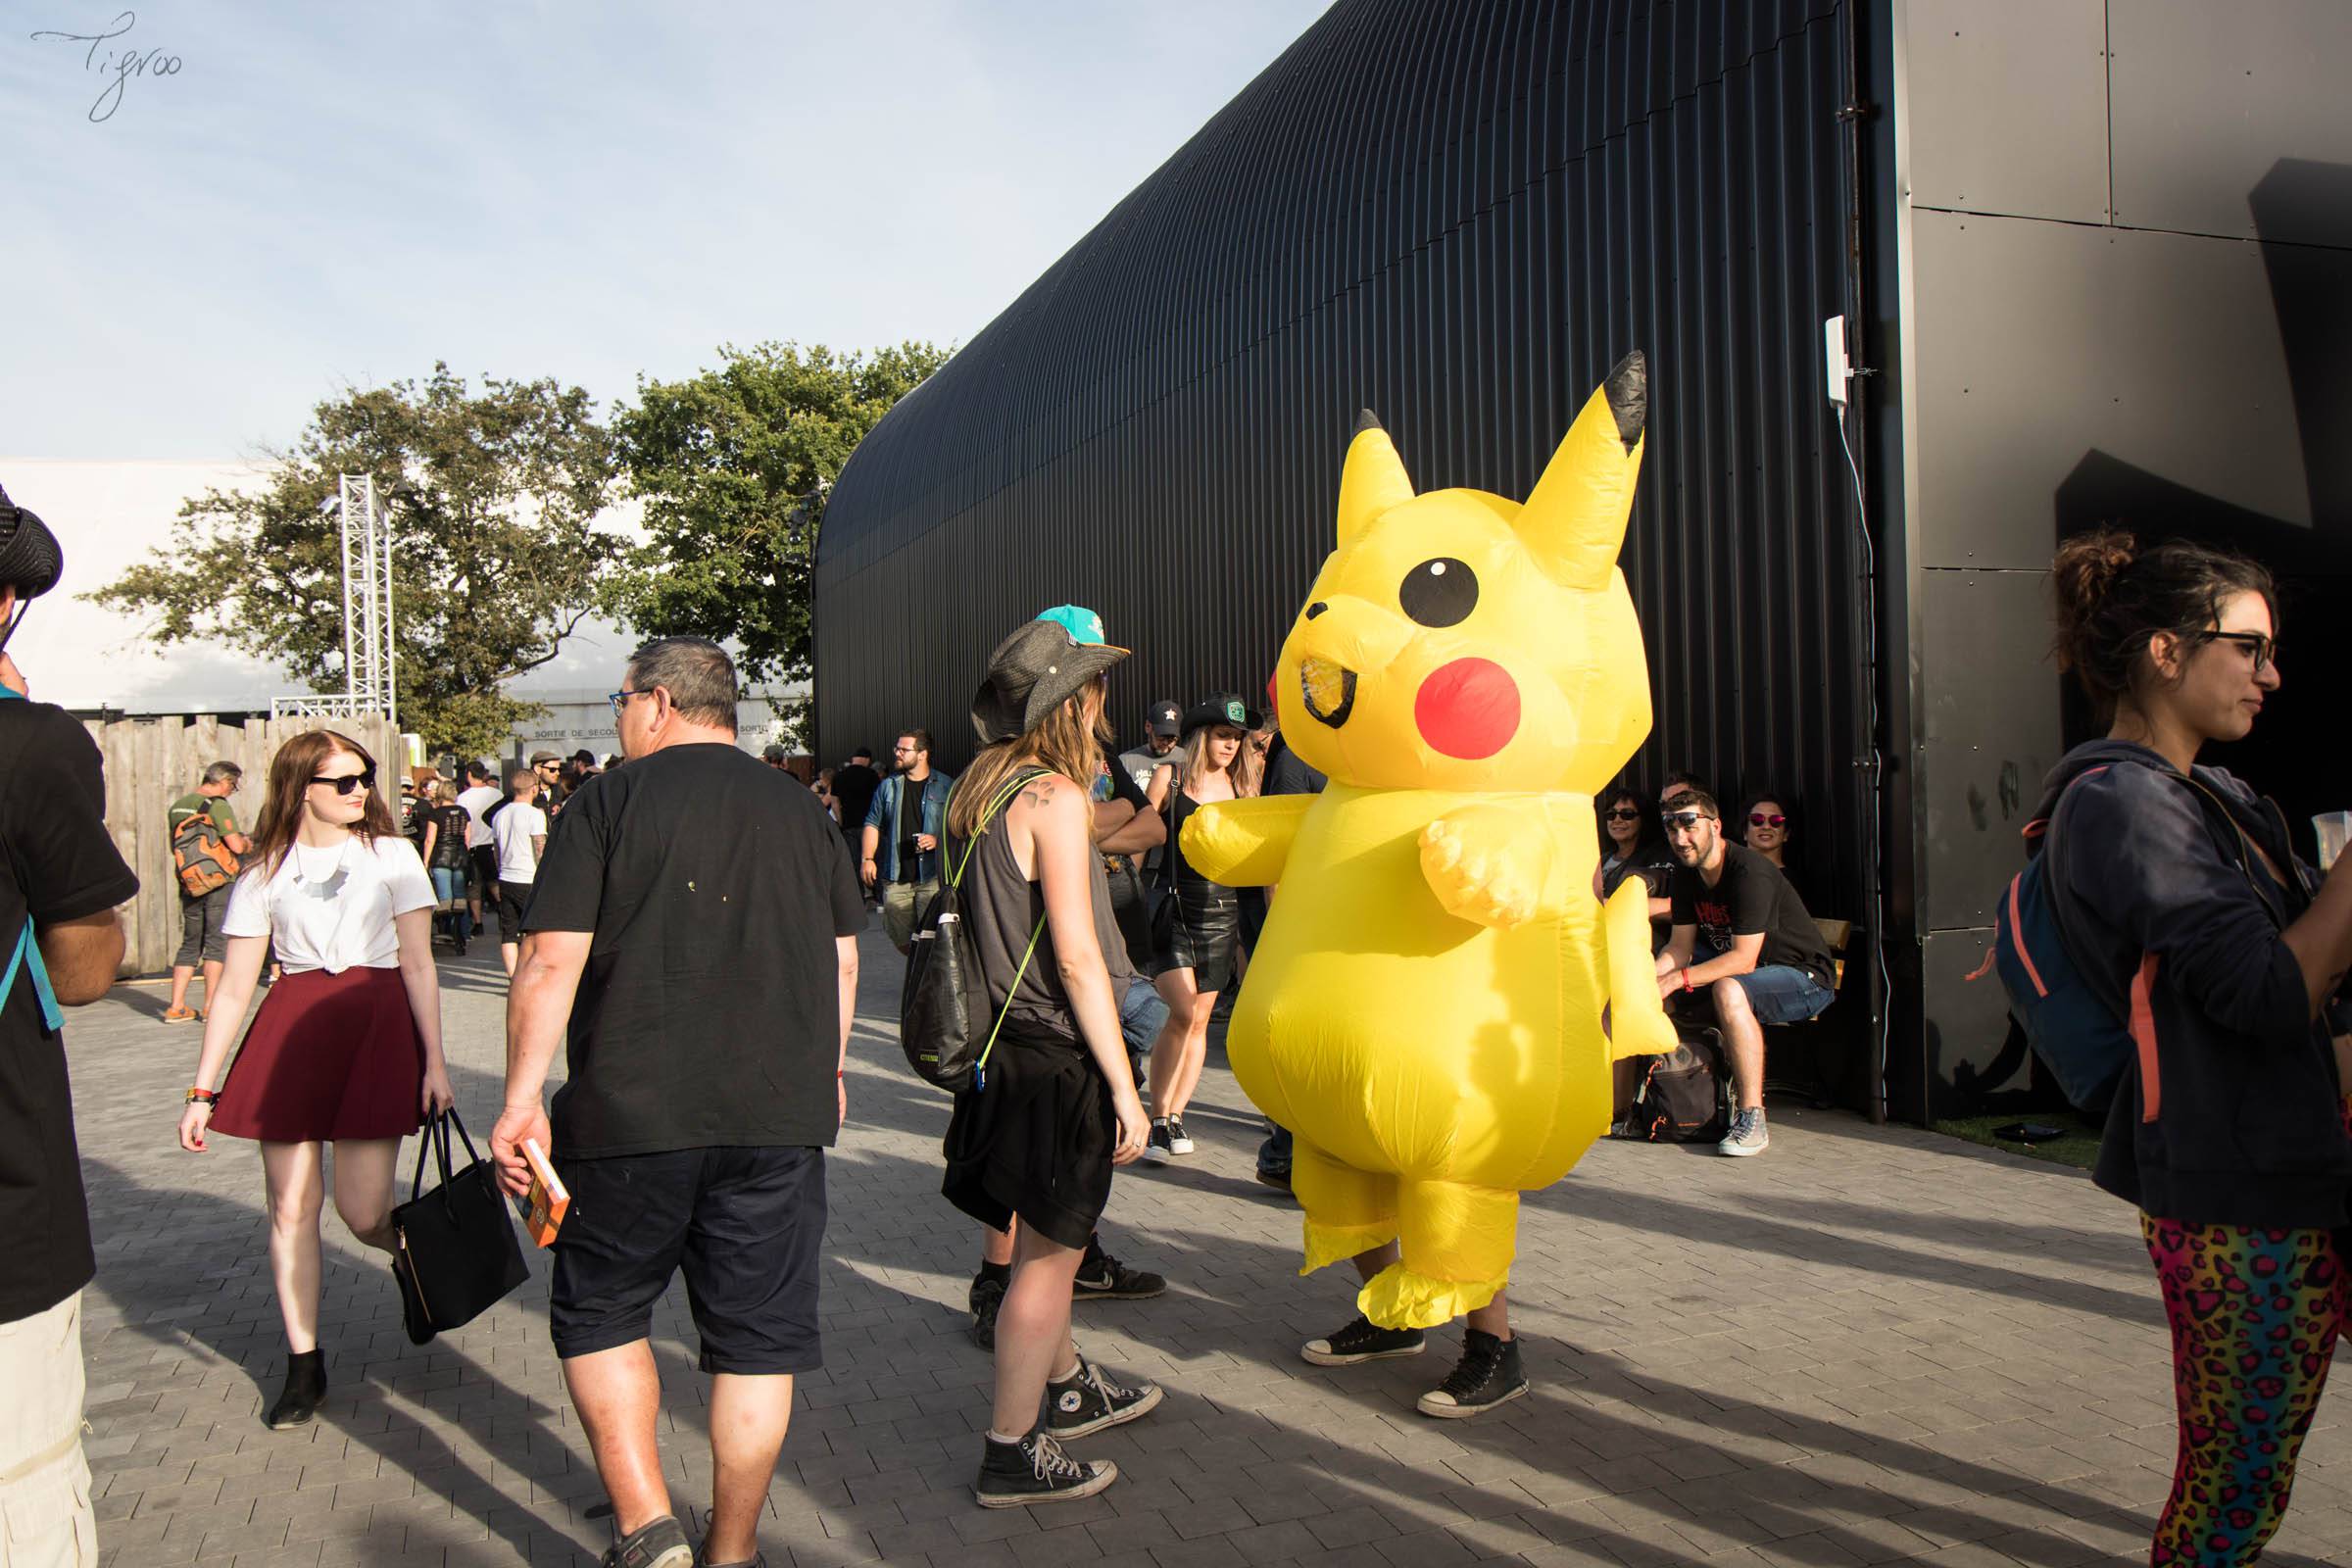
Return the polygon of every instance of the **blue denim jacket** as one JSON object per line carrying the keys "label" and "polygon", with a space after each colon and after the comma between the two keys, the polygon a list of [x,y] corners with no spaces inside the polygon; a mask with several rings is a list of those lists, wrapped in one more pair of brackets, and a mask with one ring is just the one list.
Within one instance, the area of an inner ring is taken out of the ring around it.
{"label": "blue denim jacket", "polygon": [[[877,829],[878,841],[876,859],[879,880],[886,883],[902,880],[897,840],[897,812],[906,781],[903,774],[893,773],[883,780],[872,801],[863,825]],[[937,769],[923,783],[919,810],[922,832],[942,842],[946,812],[954,782],[953,777]],[[931,882],[939,880],[939,851],[918,853],[913,882]]]}

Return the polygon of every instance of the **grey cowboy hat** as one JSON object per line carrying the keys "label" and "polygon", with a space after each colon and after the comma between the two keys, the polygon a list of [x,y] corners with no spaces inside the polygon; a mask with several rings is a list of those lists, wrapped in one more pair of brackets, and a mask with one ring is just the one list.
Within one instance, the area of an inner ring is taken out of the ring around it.
{"label": "grey cowboy hat", "polygon": [[1131,652],[1102,643],[1080,643],[1057,621],[1043,618],[1025,622],[1002,641],[991,655],[988,672],[972,700],[971,712],[975,732],[984,746],[1028,733],[1057,707]]}

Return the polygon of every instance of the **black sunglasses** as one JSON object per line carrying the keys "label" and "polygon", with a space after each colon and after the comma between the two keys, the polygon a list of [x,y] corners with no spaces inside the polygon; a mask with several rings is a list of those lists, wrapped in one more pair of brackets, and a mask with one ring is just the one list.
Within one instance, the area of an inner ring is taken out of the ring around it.
{"label": "black sunglasses", "polygon": [[370,766],[356,774],[336,776],[314,775],[310,781],[313,785],[327,785],[332,787],[335,794],[340,797],[348,796],[356,790],[374,788],[376,773]]}
{"label": "black sunglasses", "polygon": [[2258,669],[2267,664],[2275,664],[2277,642],[2271,635],[2254,632],[2230,632],[2216,630],[2206,630],[2197,634],[2200,642],[2230,642],[2250,657],[2254,668]]}
{"label": "black sunglasses", "polygon": [[1637,808],[1612,808],[1605,813],[1608,820],[1631,821],[1638,821],[1642,813]]}
{"label": "black sunglasses", "polygon": [[1669,831],[1677,827],[1687,832],[1694,828],[1695,824],[1703,820],[1711,820],[1707,813],[1696,810],[1689,810],[1669,813],[1662,818]]}

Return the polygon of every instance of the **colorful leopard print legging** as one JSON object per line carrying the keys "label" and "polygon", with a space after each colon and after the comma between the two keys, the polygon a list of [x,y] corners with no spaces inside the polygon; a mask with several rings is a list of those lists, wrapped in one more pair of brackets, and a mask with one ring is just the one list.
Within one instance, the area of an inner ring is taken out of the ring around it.
{"label": "colorful leopard print legging", "polygon": [[2173,1339],[2179,1445],[2174,1484],[2154,1538],[2150,1562],[2157,1567],[2246,1563],[2256,1559],[2284,1515],[2300,1446],[2316,1412],[2347,1303],[2345,1271],[2331,1232],[2313,1229],[2259,1231],[2235,1226],[2188,1224],[2142,1215],[2142,1231],[2160,1280]]}

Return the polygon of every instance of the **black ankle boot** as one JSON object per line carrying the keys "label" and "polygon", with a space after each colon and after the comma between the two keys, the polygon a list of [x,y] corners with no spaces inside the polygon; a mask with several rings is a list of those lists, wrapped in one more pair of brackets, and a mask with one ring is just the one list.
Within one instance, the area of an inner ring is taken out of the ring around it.
{"label": "black ankle boot", "polygon": [[289,1357],[284,1385],[264,1420],[270,1429],[293,1428],[312,1420],[326,1389],[322,1352],[315,1349],[308,1352],[292,1353]]}

